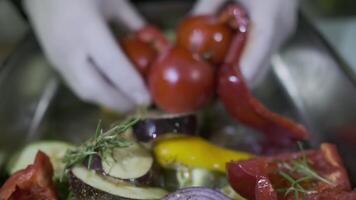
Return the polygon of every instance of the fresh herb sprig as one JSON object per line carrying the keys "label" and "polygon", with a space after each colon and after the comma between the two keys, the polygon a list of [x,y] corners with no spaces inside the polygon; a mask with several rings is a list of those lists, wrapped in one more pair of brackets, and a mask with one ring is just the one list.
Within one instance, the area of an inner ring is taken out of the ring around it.
{"label": "fresh herb sprig", "polygon": [[[301,148],[302,157],[299,159],[291,163],[283,162],[282,167],[287,170],[285,171],[279,171],[278,174],[288,181],[290,185],[288,188],[284,188],[276,190],[279,192],[284,192],[284,196],[288,196],[291,193],[295,194],[294,195],[294,199],[298,200],[299,198],[299,194],[302,194],[304,196],[308,194],[315,193],[316,191],[303,188],[302,183],[315,180],[323,182],[330,185],[334,185],[334,183],[319,175],[309,164],[305,153],[301,144],[299,143],[298,143],[300,150]],[[295,179],[292,174],[296,174],[296,173],[303,176],[301,178]]]}
{"label": "fresh herb sprig", "polygon": [[112,127],[112,128],[105,132],[104,133],[101,127],[101,123],[99,122],[94,136],[76,148],[72,150],[67,151],[64,157],[63,161],[65,164],[65,170],[79,163],[83,163],[88,158],[88,167],[90,167],[92,163],[93,157],[98,154],[101,158],[111,154],[114,148],[126,147],[130,145],[130,142],[121,135],[125,132],[130,128],[139,121],[139,117],[134,117],[129,119],[128,119],[121,123]]}

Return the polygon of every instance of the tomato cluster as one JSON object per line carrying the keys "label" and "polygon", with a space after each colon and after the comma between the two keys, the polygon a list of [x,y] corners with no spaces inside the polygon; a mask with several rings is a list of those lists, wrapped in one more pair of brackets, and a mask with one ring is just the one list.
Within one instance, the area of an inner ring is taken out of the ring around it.
{"label": "tomato cluster", "polygon": [[155,104],[164,111],[178,113],[196,111],[207,105],[216,94],[223,103],[226,109],[234,119],[264,133],[267,137],[267,146],[284,147],[296,141],[308,138],[308,133],[304,127],[284,117],[270,111],[261,104],[251,93],[245,82],[239,66],[240,56],[247,40],[249,25],[249,19],[245,10],[237,5],[229,5],[218,14],[214,15],[190,16],[183,20],[179,25],[176,34],[177,38],[175,46],[169,43],[158,29],[150,26],[144,28],[122,42],[123,47],[129,57],[145,78]]}
{"label": "tomato cluster", "polygon": [[178,27],[176,33],[177,37],[176,46],[171,45],[157,28],[149,26],[126,38],[121,43],[123,48],[131,60],[146,80],[155,103],[161,109],[168,112],[190,112],[198,110],[206,105],[210,101],[214,94],[216,89],[216,76],[218,68],[224,61],[226,55],[235,34],[238,34],[240,26],[247,26],[248,19],[244,10],[238,6],[231,6],[226,9],[216,16],[210,15],[188,17],[181,22]]}

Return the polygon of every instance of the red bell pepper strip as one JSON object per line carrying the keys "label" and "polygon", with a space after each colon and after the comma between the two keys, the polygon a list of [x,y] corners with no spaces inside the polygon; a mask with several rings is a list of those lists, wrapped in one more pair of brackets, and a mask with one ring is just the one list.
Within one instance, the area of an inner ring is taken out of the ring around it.
{"label": "red bell pepper strip", "polygon": [[21,200],[58,200],[54,187],[52,180],[53,174],[53,168],[47,155],[40,151],[39,151],[36,156],[34,164],[30,165],[25,169],[21,170],[17,172],[8,179],[0,189],[0,200],[8,200],[12,199]]}
{"label": "red bell pepper strip", "polygon": [[296,179],[306,177],[301,171],[291,171],[291,168],[286,166],[298,166],[294,163],[303,162],[303,158],[308,163],[309,169],[311,169],[324,180],[312,178],[299,183],[307,193],[300,193],[299,196],[305,199],[327,199],[326,193],[332,195],[328,199],[355,199],[356,192],[351,192],[351,188],[347,173],[335,146],[327,143],[321,145],[320,150],[312,150],[295,153],[284,154],[276,156],[255,158],[250,160],[227,163],[227,172],[229,181],[234,190],[246,198],[252,200],[294,199],[293,193],[286,194],[283,189],[288,188],[292,185],[279,173],[283,172]]}
{"label": "red bell pepper strip", "polygon": [[304,140],[308,138],[309,134],[303,126],[295,122],[269,110],[258,100],[252,95],[247,85],[241,72],[239,63],[241,54],[246,42],[248,34],[248,19],[246,14],[241,7],[235,6],[229,7],[222,13],[220,18],[227,21],[236,31],[236,36],[234,37],[229,50],[225,58],[224,63],[220,68],[218,76],[218,94],[226,109],[234,119],[242,123],[258,130],[265,134],[268,141],[268,145],[287,146],[298,140]]}

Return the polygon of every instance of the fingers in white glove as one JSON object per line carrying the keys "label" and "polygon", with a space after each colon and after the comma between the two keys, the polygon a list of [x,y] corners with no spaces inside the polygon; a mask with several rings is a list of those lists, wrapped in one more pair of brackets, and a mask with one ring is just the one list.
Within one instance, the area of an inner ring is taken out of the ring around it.
{"label": "fingers in white glove", "polygon": [[135,8],[130,2],[129,0],[102,0],[101,2],[103,6],[103,11],[102,11],[106,16],[108,19],[112,19],[119,23],[121,23],[126,26],[129,30],[134,31],[136,31],[144,27],[146,23],[145,22],[144,18],[139,14]]}
{"label": "fingers in white glove", "polygon": [[249,36],[244,50],[241,57],[241,69],[249,85],[253,87],[261,81],[268,70],[269,69],[271,56],[276,52],[283,43],[294,30],[296,24],[297,4],[297,0],[290,0],[286,1],[280,0],[241,0],[240,3],[249,11],[250,19],[251,19]]}
{"label": "fingers in white glove", "polygon": [[[129,99],[115,88],[97,71],[96,66],[92,63],[87,55],[77,55],[67,64],[72,69],[71,73],[64,76],[64,78],[68,84],[80,98],[88,102],[97,104],[122,112],[128,112],[133,110],[136,105]],[[67,71],[62,73],[68,73]],[[85,76],[85,78],[82,77]]]}
{"label": "fingers in white glove", "polygon": [[216,12],[223,4],[227,2],[227,0],[198,0],[193,7],[192,11],[192,15],[199,15],[212,14]]}
{"label": "fingers in white glove", "polygon": [[129,98],[137,105],[148,105],[150,102],[150,96],[147,90],[144,82],[140,75],[136,70],[132,63],[128,59],[123,51],[119,48],[117,43],[110,33],[104,27],[98,27],[89,34],[92,34],[94,38],[96,35],[100,35],[101,37],[94,40],[89,40],[87,44],[89,53],[92,57],[94,61],[97,65],[102,74],[106,76],[112,83],[114,87],[115,87],[123,93]]}
{"label": "fingers in white glove", "polygon": [[47,56],[53,65],[79,97],[88,101],[98,103],[103,106],[126,112],[138,105],[146,105],[150,103],[150,98],[142,79],[136,71],[133,65],[127,59],[110,30],[101,11],[99,0],[78,0],[74,1],[68,0],[33,0],[29,1],[25,1],[25,8],[41,44],[44,49]]}
{"label": "fingers in white glove", "polygon": [[[241,70],[249,85],[253,87],[258,84],[261,79],[262,79],[269,68],[271,56],[277,51],[280,46],[294,30],[296,24],[297,6],[297,0],[236,0],[236,2],[241,3],[246,9],[250,17],[250,30],[245,48],[241,56]],[[226,2],[223,0],[199,0],[193,10],[193,14],[214,14]]]}

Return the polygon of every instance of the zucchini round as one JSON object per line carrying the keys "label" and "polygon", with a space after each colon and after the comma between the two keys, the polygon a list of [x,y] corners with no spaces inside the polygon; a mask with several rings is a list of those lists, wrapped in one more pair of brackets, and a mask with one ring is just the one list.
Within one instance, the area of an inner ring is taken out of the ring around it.
{"label": "zucchini round", "polygon": [[45,153],[49,157],[54,169],[54,175],[55,179],[61,178],[64,171],[64,164],[62,160],[67,150],[74,148],[73,145],[64,142],[58,141],[41,141],[30,144],[23,149],[14,156],[10,161],[8,167],[8,171],[10,175],[22,169],[24,169],[29,165],[33,163],[36,155],[39,150]]}
{"label": "zucchini round", "polygon": [[113,149],[112,155],[107,156],[103,159],[102,157],[102,163],[101,163],[104,173],[116,178],[123,179],[136,179],[144,176],[149,173],[153,165],[153,158],[149,152],[143,147],[138,144],[132,144],[127,147],[117,148]]}
{"label": "zucchini round", "polygon": [[98,174],[93,170],[88,170],[87,168],[79,166],[71,168],[69,183],[70,181],[70,189],[76,199],[83,200],[120,200],[124,199],[137,200],[160,199],[168,193],[166,191],[160,188],[146,187],[138,187],[134,185],[124,181],[108,177]]}

